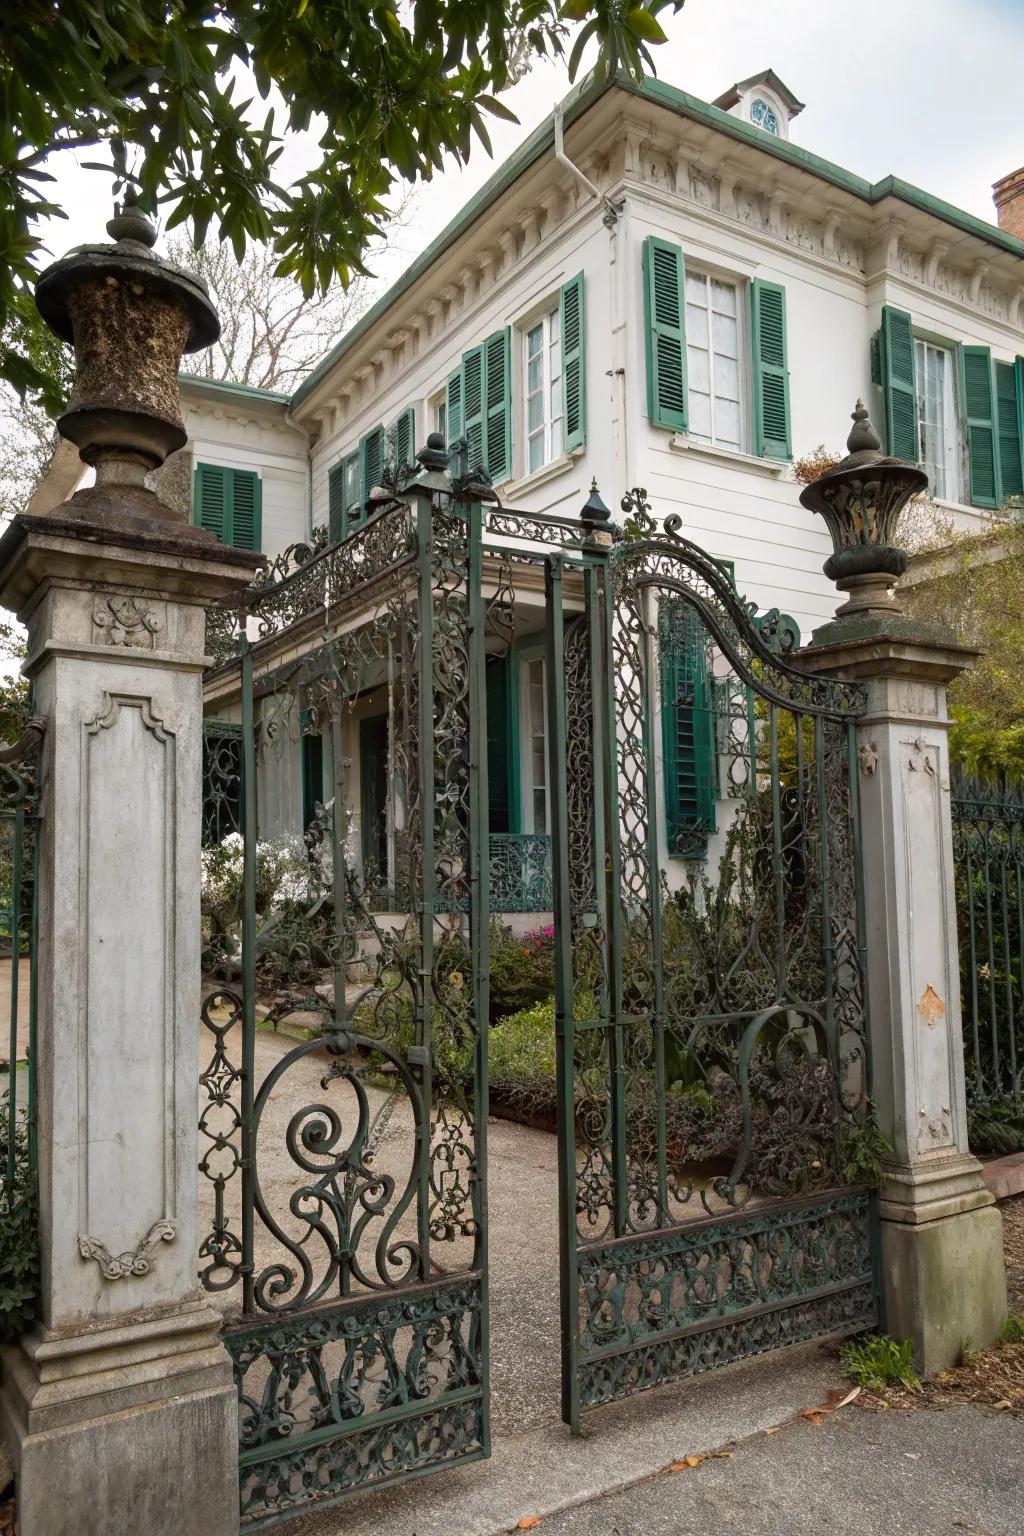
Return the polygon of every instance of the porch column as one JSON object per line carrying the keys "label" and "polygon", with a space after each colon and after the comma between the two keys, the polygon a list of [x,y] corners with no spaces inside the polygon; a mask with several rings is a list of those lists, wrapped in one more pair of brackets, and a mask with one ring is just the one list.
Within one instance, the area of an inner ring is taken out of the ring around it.
{"label": "porch column", "polygon": [[26,623],[35,715],[42,717],[37,1046],[41,1304],[37,1328],[3,1354],[0,1418],[14,1456],[21,1536],[103,1536],[125,1527],[176,1536],[229,1536],[238,1529],[237,1403],[218,1319],[197,1286],[197,1080],[202,704],[206,606],[249,580],[255,560],[188,524],[144,485],[144,476],[185,441],[175,383],[180,356],[215,339],[218,324],[202,285],[152,256],[153,231],[140,216],[127,213],[108,224],[115,245],[83,247],[41,277],[37,301],[46,322],[75,346],[79,373],[60,430],[96,468],[96,484],[45,515],[19,515],[0,541],[0,601]]}
{"label": "porch column", "polygon": [[[867,983],[877,1120],[891,1148],[880,1187],[881,1239],[886,1332],[913,1341],[919,1367],[930,1374],[956,1362],[966,1341],[981,1349],[997,1339],[1007,1312],[1001,1217],[968,1146],[953,861],[946,685],[977,656],[943,632],[908,620],[890,591],[906,559],[902,551],[884,542],[902,505],[926,477],[879,454],[877,438],[863,440],[863,424],[850,435],[851,457],[802,493],[803,503],[820,512],[850,491],[857,512],[846,544],[832,528],[837,551],[824,568],[851,597],[797,657],[802,669],[861,682],[868,704],[856,727],[865,891]],[[901,503],[891,482],[902,474],[907,486]]]}

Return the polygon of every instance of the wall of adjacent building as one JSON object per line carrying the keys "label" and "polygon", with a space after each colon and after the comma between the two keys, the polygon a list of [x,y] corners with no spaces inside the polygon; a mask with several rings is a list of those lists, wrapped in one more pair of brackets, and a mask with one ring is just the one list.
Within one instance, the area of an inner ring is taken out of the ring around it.
{"label": "wall of adjacent building", "polygon": [[194,467],[202,463],[257,472],[261,480],[262,551],[272,557],[290,545],[309,537],[307,432],[288,423],[285,403],[226,391],[221,395],[182,381],[182,399],[191,463],[185,482],[194,495]]}

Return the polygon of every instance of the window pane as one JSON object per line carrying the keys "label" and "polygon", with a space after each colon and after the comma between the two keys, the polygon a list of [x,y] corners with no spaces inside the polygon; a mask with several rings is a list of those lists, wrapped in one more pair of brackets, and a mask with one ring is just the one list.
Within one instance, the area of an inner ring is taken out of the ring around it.
{"label": "window pane", "polygon": [[740,412],[738,402],[719,398],[715,402],[716,441],[724,446],[739,450],[740,444]]}
{"label": "window pane", "polygon": [[708,346],[708,334],[707,311],[688,302],[686,308],[686,333],[688,341],[698,346]]}
{"label": "window pane", "polygon": [[740,397],[739,369],[736,360],[716,355],[715,360],[715,389],[716,397],[723,397],[733,401],[738,401]]}
{"label": "window pane", "polygon": [[691,390],[710,391],[710,373],[709,354],[705,349],[701,349],[690,346],[687,350],[689,375],[689,385]]}
{"label": "window pane", "polygon": [[706,305],[707,301],[707,278],[702,274],[693,274],[687,270],[685,288],[685,295],[687,304]]}
{"label": "window pane", "polygon": [[541,392],[530,395],[527,404],[527,424],[528,432],[532,433],[538,429],[542,428],[544,423],[543,396]]}
{"label": "window pane", "polygon": [[549,317],[550,338],[552,346],[559,342],[560,336],[560,311],[557,306],[551,313]]}
{"label": "window pane", "polygon": [[738,330],[736,318],[715,312],[713,316],[713,329],[714,351],[726,357],[734,358],[738,357]]}
{"label": "window pane", "polygon": [[527,348],[528,356],[532,356],[542,350],[543,344],[543,322],[532,328],[528,333],[527,338]]}
{"label": "window pane", "polygon": [[556,458],[563,452],[562,429],[562,421],[560,416],[553,420],[551,428],[551,458]]}
{"label": "window pane", "polygon": [[528,471],[532,472],[544,463],[544,438],[542,432],[536,436],[529,439],[528,444]]}
{"label": "window pane", "polygon": [[735,317],[737,297],[735,285],[721,282],[715,279],[712,286],[712,299],[713,307]]}
{"label": "window pane", "polygon": [[709,395],[691,389],[689,396],[689,435],[711,440],[711,404]]}
{"label": "window pane", "polygon": [[541,353],[530,358],[527,371],[527,388],[529,394],[541,390],[543,381],[543,359]]}

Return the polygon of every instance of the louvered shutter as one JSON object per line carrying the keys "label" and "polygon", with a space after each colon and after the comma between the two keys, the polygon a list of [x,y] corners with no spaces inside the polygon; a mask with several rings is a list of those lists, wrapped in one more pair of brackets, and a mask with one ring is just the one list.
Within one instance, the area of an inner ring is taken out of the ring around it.
{"label": "louvered shutter", "polygon": [[384,428],[379,426],[364,435],[359,444],[360,484],[360,495],[358,513],[355,521],[360,521],[364,518],[366,501],[374,487],[380,484],[384,466],[385,442]]}
{"label": "louvered shutter", "polygon": [[887,454],[914,464],[919,461],[914,342],[910,313],[885,305],[882,311],[881,344],[881,365]]}
{"label": "louvered shutter", "polygon": [[964,346],[961,350],[961,375],[969,454],[971,500],[975,505],[993,508],[1000,504],[999,485],[999,468],[996,439],[993,379],[990,350],[981,346]]}
{"label": "louvered shutter", "polygon": [[345,536],[346,525],[345,464],[342,460],[330,469],[328,477],[328,529],[329,541],[333,544],[341,541]]}
{"label": "louvered shutter", "polygon": [[567,452],[583,447],[586,441],[585,317],[584,304],[584,276],[581,272],[562,288],[560,297],[563,394],[564,412],[564,447]]}
{"label": "louvered shutter", "polygon": [[1001,500],[1011,497],[1020,497],[1024,492],[1024,464],[1022,460],[1022,430],[1020,388],[1021,368],[1019,359],[1017,364],[996,361],[994,365],[998,433]]}
{"label": "louvered shutter", "polygon": [[709,832],[715,831],[715,711],[713,682],[709,664],[707,635],[695,610],[682,600],[665,599],[659,607],[659,648],[664,792],[668,852],[685,857],[703,857]]}
{"label": "louvered shutter", "polygon": [[221,467],[199,463],[196,468],[194,496],[195,500],[194,519],[197,524],[227,543],[227,471]]}
{"label": "louvered shutter", "polygon": [[230,504],[231,518],[230,541],[235,548],[257,551],[261,548],[261,489],[259,475],[253,471],[235,469],[230,471]]}
{"label": "louvered shutter", "polygon": [[791,458],[791,437],[787,358],[785,289],[777,284],[757,279],[751,283],[752,318],[753,386],[756,454],[763,457],[786,459]]}
{"label": "louvered shutter", "polygon": [[687,421],[685,329],[685,272],[682,251],[677,247],[652,236],[644,242],[643,258],[648,413],[652,424],[672,430],[685,431]]}
{"label": "louvered shutter", "polygon": [[403,410],[397,418],[392,429],[394,460],[394,468],[396,475],[400,475],[414,467],[414,455],[415,421],[414,408],[410,406]]}
{"label": "louvered shutter", "polygon": [[484,345],[484,370],[486,407],[484,464],[492,480],[496,483],[508,478],[511,473],[511,400],[510,329],[504,328],[488,338]]}
{"label": "louvered shutter", "polygon": [[450,374],[447,381],[446,398],[446,446],[450,446],[463,436],[463,370],[461,366]]}
{"label": "louvered shutter", "polygon": [[462,379],[463,435],[467,442],[467,473],[478,469],[483,465],[485,452],[484,431],[484,346],[478,346],[464,354],[462,365]]}

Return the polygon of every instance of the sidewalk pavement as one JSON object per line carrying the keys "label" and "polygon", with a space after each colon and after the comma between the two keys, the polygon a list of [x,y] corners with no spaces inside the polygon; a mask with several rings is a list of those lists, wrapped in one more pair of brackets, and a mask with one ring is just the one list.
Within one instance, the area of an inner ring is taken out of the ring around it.
{"label": "sidewalk pavement", "polygon": [[[816,1423],[793,1416],[823,1403],[830,1388],[849,1389],[832,1355],[812,1344],[718,1371],[591,1413],[584,1436],[573,1443],[562,1425],[548,1425],[517,1435],[496,1437],[491,1461],[367,1494],[288,1525],[289,1536],[478,1536],[496,1536],[539,1516],[538,1536],[780,1536],[1024,1536],[1024,1422],[972,1406],[871,1412],[852,1403]],[[731,1454],[667,1473],[669,1464],[718,1449]]]}

